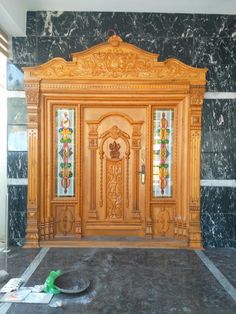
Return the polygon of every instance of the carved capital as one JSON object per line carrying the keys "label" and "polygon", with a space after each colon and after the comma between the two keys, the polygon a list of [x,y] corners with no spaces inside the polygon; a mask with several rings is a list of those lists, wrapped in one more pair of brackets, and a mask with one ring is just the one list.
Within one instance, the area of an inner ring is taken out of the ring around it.
{"label": "carved capital", "polygon": [[141,129],[143,121],[142,122],[137,124],[133,124],[133,131],[132,136],[135,137],[140,137],[141,135]]}
{"label": "carved capital", "polygon": [[98,139],[96,138],[89,138],[89,149],[97,149],[98,145]]}
{"label": "carved capital", "polygon": [[31,128],[36,128],[38,127],[39,115],[39,81],[35,81],[31,82],[26,82],[25,85],[25,90],[27,103],[28,119],[28,127]]}
{"label": "carved capital", "polygon": [[30,82],[26,82],[25,85],[25,89],[27,104],[31,104],[38,105],[39,101],[39,89],[40,85],[39,81],[32,81]]}
{"label": "carved capital", "polygon": [[192,87],[191,85],[190,92],[191,106],[202,106],[205,92],[205,86],[199,85],[193,85]]}
{"label": "carved capital", "polygon": [[141,139],[140,139],[134,138],[136,139],[132,139],[132,148],[135,149],[140,149],[141,147]]}
{"label": "carved capital", "polygon": [[96,123],[86,122],[88,123],[89,131],[89,137],[97,137],[98,135],[97,128],[98,130],[98,123]]}

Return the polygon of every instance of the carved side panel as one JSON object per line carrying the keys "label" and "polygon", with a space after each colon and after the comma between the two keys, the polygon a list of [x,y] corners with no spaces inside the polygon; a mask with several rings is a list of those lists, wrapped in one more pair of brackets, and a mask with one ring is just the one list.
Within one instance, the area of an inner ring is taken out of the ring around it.
{"label": "carved side panel", "polygon": [[107,218],[112,220],[117,219],[119,220],[123,218],[124,208],[124,160],[116,160],[106,159],[106,200]]}
{"label": "carved side panel", "polygon": [[38,198],[39,192],[39,168],[38,160],[39,156],[38,145],[39,138],[38,132],[39,110],[39,82],[35,81],[25,85],[25,89],[27,102],[28,116],[28,191],[27,214],[26,243],[26,247],[39,247],[39,227],[38,223],[39,207],[39,202]]}
{"label": "carved side panel", "polygon": [[152,213],[153,219],[153,232],[154,236],[159,237],[173,237],[174,235],[174,208],[170,206],[166,206],[155,207],[152,209],[153,215]]}

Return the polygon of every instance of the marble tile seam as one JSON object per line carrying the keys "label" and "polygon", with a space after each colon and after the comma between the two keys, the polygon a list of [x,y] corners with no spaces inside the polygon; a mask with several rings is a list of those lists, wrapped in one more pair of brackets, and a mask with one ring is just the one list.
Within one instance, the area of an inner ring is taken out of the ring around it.
{"label": "marble tile seam", "polygon": [[215,265],[202,251],[194,250],[195,252],[203,263],[205,265],[215,278],[236,303],[236,290],[231,284],[229,281],[223,274]]}
{"label": "marble tile seam", "polygon": [[26,178],[8,178],[7,180],[7,184],[8,186],[11,185],[28,185],[28,179]]}
{"label": "marble tile seam", "polygon": [[[207,186],[224,187],[235,187],[236,189],[236,180],[221,180],[207,179],[203,179],[201,180],[200,181],[200,185],[203,186]],[[28,179],[26,178],[8,178],[7,181],[7,185],[28,185]]]}
{"label": "marble tile seam", "polygon": [[25,91],[7,91],[7,97],[10,98],[25,98]]}
{"label": "marble tile seam", "polygon": [[236,92],[206,92],[204,98],[205,99],[236,99]]}
{"label": "marble tile seam", "polygon": [[[24,282],[22,286],[26,286],[25,285],[32,275],[37,268],[40,264],[48,252],[49,250],[49,248],[42,248],[38,254],[36,255],[34,259],[29,265],[21,276],[20,278],[24,281],[22,282]],[[4,304],[0,304],[0,313],[2,314],[6,314],[12,304],[13,303],[2,303]]]}
{"label": "marble tile seam", "polygon": [[200,186],[218,187],[231,187],[236,188],[236,180],[217,180],[211,179],[213,180],[203,179],[205,180],[200,180]]}
{"label": "marble tile seam", "polygon": [[[236,99],[236,92],[206,92],[204,98],[205,99]],[[10,98],[25,98],[25,91],[7,91],[7,97]]]}

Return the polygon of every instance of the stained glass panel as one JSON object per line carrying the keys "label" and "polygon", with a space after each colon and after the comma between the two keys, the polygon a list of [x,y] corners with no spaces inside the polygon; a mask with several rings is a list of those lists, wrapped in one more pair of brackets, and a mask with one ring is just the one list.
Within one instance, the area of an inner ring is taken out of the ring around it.
{"label": "stained glass panel", "polygon": [[67,196],[71,197],[74,196],[74,109],[56,109],[56,121],[57,143],[57,174],[56,193],[58,197],[63,197]]}
{"label": "stained glass panel", "polygon": [[173,109],[167,110],[156,109],[154,111],[154,115],[153,119],[154,123],[153,142],[153,197],[172,197],[172,166],[173,144],[173,129],[174,113]]}

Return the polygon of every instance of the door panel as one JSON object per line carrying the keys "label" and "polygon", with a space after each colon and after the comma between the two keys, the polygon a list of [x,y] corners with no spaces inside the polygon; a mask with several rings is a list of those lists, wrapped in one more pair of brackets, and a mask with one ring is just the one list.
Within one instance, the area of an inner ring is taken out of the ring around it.
{"label": "door panel", "polygon": [[83,216],[82,235],[125,235],[143,236],[145,227],[145,189],[144,170],[142,176],[140,173],[145,166],[146,128],[146,109],[141,107],[138,111],[132,108],[122,108],[118,109],[106,108],[84,108],[83,135],[84,145],[83,150],[84,154],[83,163]]}

